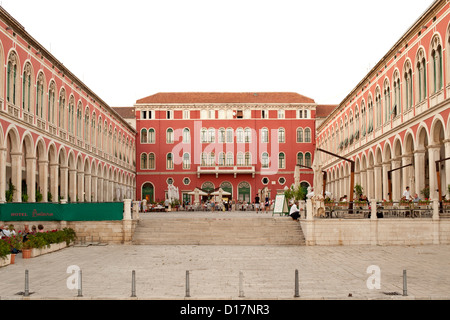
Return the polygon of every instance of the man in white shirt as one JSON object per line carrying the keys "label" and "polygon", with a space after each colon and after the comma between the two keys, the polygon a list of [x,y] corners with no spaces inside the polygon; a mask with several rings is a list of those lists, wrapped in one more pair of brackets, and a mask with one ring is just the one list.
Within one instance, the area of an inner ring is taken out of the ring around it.
{"label": "man in white shirt", "polygon": [[293,220],[297,220],[298,219],[300,215],[299,214],[299,210],[296,205],[295,200],[292,206],[291,206],[289,214],[292,218]]}
{"label": "man in white shirt", "polygon": [[403,196],[405,199],[409,201],[411,198],[409,188],[409,186],[407,186],[405,192],[404,190]]}

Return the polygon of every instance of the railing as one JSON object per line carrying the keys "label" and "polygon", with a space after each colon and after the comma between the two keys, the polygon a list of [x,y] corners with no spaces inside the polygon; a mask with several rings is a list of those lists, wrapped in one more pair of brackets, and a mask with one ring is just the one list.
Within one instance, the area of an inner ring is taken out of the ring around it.
{"label": "railing", "polygon": [[[409,203],[403,202],[377,202],[377,206],[376,210],[377,214],[377,218],[431,218],[433,214],[432,202],[427,202],[417,203],[413,202]],[[372,210],[371,203],[365,202],[325,202],[325,215],[319,218],[331,218],[366,219],[371,217]],[[348,208],[350,203],[353,203],[353,209]],[[449,209],[449,217],[450,215],[450,207]]]}

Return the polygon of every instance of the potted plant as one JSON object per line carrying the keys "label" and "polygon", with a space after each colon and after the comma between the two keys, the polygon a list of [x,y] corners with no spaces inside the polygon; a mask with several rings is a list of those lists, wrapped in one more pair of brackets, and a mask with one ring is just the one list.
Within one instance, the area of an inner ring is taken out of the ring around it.
{"label": "potted plant", "polygon": [[357,184],[356,183],[354,187],[355,193],[358,199],[360,198],[363,193],[363,189],[361,185]]}
{"label": "potted plant", "polygon": [[420,191],[421,195],[424,195],[422,196],[426,199],[429,199],[430,197],[430,188],[427,186]]}
{"label": "potted plant", "polygon": [[4,239],[5,242],[9,244],[11,256],[11,264],[14,264],[16,254],[20,252],[22,249],[23,245],[21,233],[17,235],[11,235],[11,236]]}

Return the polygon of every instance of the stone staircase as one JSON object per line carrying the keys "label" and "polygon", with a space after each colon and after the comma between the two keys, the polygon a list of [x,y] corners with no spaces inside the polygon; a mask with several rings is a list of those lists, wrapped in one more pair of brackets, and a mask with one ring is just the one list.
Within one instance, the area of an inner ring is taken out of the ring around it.
{"label": "stone staircase", "polygon": [[251,246],[258,245],[305,245],[305,241],[300,223],[287,217],[247,218],[234,217],[226,218],[197,218],[160,217],[149,219],[140,219],[133,236],[133,244],[140,245],[246,245]]}

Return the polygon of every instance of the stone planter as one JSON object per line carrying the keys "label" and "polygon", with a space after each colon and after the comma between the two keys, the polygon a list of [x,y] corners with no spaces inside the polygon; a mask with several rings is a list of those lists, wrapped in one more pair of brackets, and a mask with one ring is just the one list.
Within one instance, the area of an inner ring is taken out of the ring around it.
{"label": "stone planter", "polygon": [[0,258],[0,267],[1,267],[11,264],[11,254],[10,254],[3,258]]}
{"label": "stone planter", "polygon": [[31,256],[32,258],[35,257],[45,254],[57,251],[67,247],[66,242],[60,242],[62,243],[52,244],[51,243],[50,247],[38,248],[33,248],[31,251]]}

